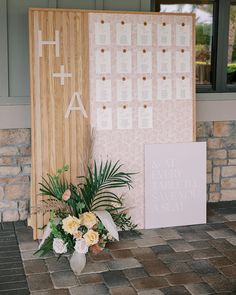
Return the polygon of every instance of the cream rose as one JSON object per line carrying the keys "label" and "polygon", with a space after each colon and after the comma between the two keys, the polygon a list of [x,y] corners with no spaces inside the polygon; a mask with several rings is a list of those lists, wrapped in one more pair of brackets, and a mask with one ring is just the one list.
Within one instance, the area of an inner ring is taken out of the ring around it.
{"label": "cream rose", "polygon": [[63,225],[62,227],[64,231],[71,234],[72,235],[77,232],[78,228],[79,227],[81,222],[80,223],[80,219],[79,219],[74,216],[69,215],[68,217],[62,220]]}
{"label": "cream rose", "polygon": [[99,236],[98,232],[96,232],[92,230],[88,230],[88,231],[85,235],[84,233],[84,238],[87,245],[89,246],[97,244],[99,240]]}
{"label": "cream rose", "polygon": [[81,223],[81,224],[85,226],[89,229],[90,229],[97,223],[97,219],[95,214],[91,212],[86,212],[80,215]]}

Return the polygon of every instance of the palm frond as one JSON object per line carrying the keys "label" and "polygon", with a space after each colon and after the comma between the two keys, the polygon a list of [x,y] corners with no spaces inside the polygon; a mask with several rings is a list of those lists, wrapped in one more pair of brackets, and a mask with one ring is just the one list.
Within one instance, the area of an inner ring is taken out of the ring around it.
{"label": "palm frond", "polygon": [[84,201],[86,205],[88,210],[92,211],[101,208],[109,208],[109,209],[118,207],[116,205],[122,205],[121,199],[117,195],[114,191],[114,189],[123,188],[127,187],[129,190],[132,186],[132,181],[131,176],[135,173],[127,173],[120,171],[122,165],[120,165],[118,160],[114,165],[111,161],[106,161],[105,164],[102,162],[100,163],[100,167],[97,167],[97,163],[94,160],[93,170],[88,167],[88,172],[87,176],[82,176],[78,178],[82,181],[78,186],[79,194]]}
{"label": "palm frond", "polygon": [[50,196],[55,198],[59,200],[61,200],[61,198],[66,189],[70,188],[69,187],[69,183],[64,179],[62,179],[58,176],[52,176],[49,174],[47,174],[48,179],[47,179],[44,177],[42,177],[43,182],[39,183],[40,187],[40,194],[46,196]]}

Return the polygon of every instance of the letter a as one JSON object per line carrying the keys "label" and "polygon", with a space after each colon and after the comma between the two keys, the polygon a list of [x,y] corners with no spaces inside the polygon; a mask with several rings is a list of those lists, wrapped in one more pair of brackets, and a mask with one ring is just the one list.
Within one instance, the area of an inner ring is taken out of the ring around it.
{"label": "letter a", "polygon": [[[86,118],[88,118],[87,114],[83,105],[82,100],[81,102],[81,97],[79,92],[75,92],[72,97],[69,105],[67,110],[65,114],[65,116],[66,120],[69,116],[71,111],[79,110],[83,115]],[[73,106],[73,105],[75,101],[76,98],[78,105],[78,107]]]}

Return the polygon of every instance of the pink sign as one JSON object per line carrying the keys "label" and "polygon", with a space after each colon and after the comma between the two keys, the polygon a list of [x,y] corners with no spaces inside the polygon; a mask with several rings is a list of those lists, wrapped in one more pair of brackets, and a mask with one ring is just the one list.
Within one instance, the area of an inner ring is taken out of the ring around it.
{"label": "pink sign", "polygon": [[145,228],[157,228],[173,226],[177,226],[206,223],[206,206],[207,202],[206,195],[206,142],[197,143],[163,144],[145,145]]}

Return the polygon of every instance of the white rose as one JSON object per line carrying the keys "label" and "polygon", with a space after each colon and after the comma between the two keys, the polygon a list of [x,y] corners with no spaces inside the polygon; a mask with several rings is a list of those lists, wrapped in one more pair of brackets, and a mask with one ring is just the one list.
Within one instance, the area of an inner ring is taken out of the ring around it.
{"label": "white rose", "polygon": [[76,243],[74,248],[76,252],[80,253],[85,254],[88,252],[88,247],[84,239],[78,239],[80,240],[76,240]]}
{"label": "white rose", "polygon": [[53,250],[58,254],[63,254],[67,252],[67,246],[62,239],[56,238],[54,238],[53,243]]}

